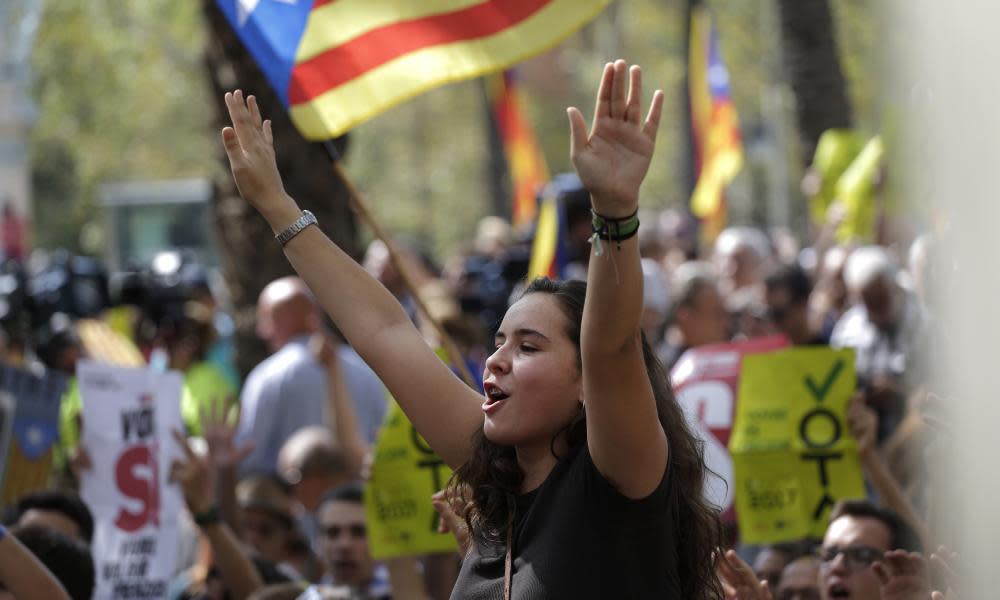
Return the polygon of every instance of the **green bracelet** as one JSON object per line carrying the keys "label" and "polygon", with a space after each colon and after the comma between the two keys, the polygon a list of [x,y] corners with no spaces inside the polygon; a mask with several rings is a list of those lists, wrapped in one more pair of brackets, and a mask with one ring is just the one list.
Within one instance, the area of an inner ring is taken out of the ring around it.
{"label": "green bracelet", "polygon": [[620,218],[607,217],[599,214],[592,209],[592,228],[593,234],[590,241],[594,245],[596,254],[600,256],[604,253],[600,240],[607,240],[616,242],[620,250],[621,242],[636,235],[639,228],[638,210],[628,217]]}

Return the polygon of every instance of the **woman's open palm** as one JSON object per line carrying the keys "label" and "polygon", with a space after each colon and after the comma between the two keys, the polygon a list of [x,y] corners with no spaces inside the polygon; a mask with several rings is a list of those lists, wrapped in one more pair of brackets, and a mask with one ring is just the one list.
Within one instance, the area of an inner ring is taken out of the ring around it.
{"label": "woman's open palm", "polygon": [[623,59],[605,66],[598,92],[595,113],[589,134],[582,114],[575,108],[568,108],[571,130],[571,158],[582,182],[594,198],[595,207],[613,217],[625,216],[635,210],[638,201],[637,191],[648,169],[653,153],[663,102],[663,92],[656,90],[645,121],[641,120],[642,73],[639,66],[634,65],[629,69]]}

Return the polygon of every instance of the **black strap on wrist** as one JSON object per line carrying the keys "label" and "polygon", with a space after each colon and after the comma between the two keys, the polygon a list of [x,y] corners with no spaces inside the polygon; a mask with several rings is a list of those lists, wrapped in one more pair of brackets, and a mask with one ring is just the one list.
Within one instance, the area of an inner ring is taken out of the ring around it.
{"label": "black strap on wrist", "polygon": [[204,511],[192,515],[194,523],[200,527],[204,527],[221,522],[221,518],[218,507],[219,506],[213,505]]}
{"label": "black strap on wrist", "polygon": [[595,246],[598,255],[602,254],[601,246],[598,240],[604,240],[616,242],[620,250],[622,241],[629,239],[637,234],[639,227],[638,210],[627,217],[621,218],[615,218],[602,215],[591,209],[593,234],[590,240]]}

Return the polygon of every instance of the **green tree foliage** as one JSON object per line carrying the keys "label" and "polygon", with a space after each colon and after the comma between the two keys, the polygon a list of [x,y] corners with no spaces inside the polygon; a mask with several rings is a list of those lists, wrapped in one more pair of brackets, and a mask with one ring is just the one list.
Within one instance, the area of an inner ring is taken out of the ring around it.
{"label": "green tree foliage", "polygon": [[99,184],[107,181],[202,176],[217,168],[212,149],[215,139],[200,57],[204,32],[198,3],[190,2],[151,1],[122,3],[111,0],[62,0],[46,3],[31,63],[35,74],[33,95],[40,116],[33,132],[32,163],[35,201],[34,226],[38,246],[80,249],[79,233],[86,222],[99,222],[98,201]]}
{"label": "green tree foliage", "polygon": [[[36,190],[36,231],[42,244],[77,246],[81,224],[95,220],[98,185],[104,181],[198,176],[218,173],[217,138],[200,53],[206,33],[198,2],[161,0],[122,3],[109,0],[61,0],[47,3],[34,54],[35,96],[40,116],[34,133],[33,162]],[[469,81],[433,90],[358,127],[353,133],[347,168],[389,230],[419,241],[441,259],[472,237],[477,220],[490,212],[486,137],[481,86]],[[603,62],[619,57],[644,65],[648,92],[660,86],[668,96],[655,159],[641,198],[645,206],[677,206],[687,201],[683,175],[684,141],[684,0],[618,0],[594,22],[553,51],[522,65],[521,74],[532,120],[553,173],[570,169],[565,106],[575,104],[589,114],[596,80]],[[781,100],[779,114],[792,129],[792,99],[782,76],[774,0],[707,0],[719,26],[723,52],[731,73],[733,93],[748,144],[775,117],[764,107],[768,89]],[[880,126],[874,8],[861,0],[831,0],[844,68],[858,126],[874,132]],[[796,135],[785,138],[789,169],[787,187],[797,201]],[[759,203],[752,184],[744,185],[749,202]]]}

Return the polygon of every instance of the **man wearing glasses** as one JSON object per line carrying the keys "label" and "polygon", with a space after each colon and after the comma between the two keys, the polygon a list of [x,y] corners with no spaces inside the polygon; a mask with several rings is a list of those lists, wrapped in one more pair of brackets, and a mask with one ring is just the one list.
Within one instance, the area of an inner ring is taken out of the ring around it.
{"label": "man wearing glasses", "polygon": [[[835,507],[821,547],[816,551],[819,558],[820,590],[822,600],[882,600],[880,579],[872,565],[877,561],[884,563],[888,560],[886,553],[892,550],[903,550],[909,552],[922,552],[922,547],[916,532],[892,512],[863,501],[845,501]],[[928,588],[924,598],[930,595],[928,580]],[[914,574],[914,578],[919,578],[920,574]]]}

